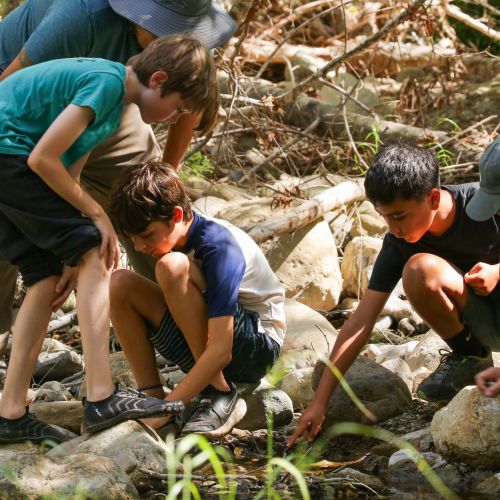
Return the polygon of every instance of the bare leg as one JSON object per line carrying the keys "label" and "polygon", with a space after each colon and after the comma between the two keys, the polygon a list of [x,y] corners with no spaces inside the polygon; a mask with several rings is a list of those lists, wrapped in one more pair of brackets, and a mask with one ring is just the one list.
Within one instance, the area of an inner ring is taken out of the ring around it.
{"label": "bare leg", "polygon": [[87,384],[87,397],[89,401],[99,401],[109,396],[114,390],[109,362],[109,348],[108,344],[109,332],[109,289],[110,271],[106,269],[104,261],[98,256],[99,248],[95,247],[87,252],[82,258],[79,264],[79,272],[77,292],[77,308],[82,337],[82,346],[84,354]]}
{"label": "bare leg", "polygon": [[[154,327],[158,327],[166,310],[166,306],[162,292],[159,286],[155,283],[134,272],[126,270],[117,270],[112,274],[110,290],[111,306],[111,319],[116,333],[139,386],[146,387],[161,384],[156,364],[154,348],[147,336],[148,323]],[[148,395],[164,399],[165,395],[162,388],[144,390]]]}
{"label": "bare leg", "polygon": [[60,276],[51,276],[40,281],[29,288],[19,312],[13,330],[13,344],[5,383],[2,396],[0,400],[0,416],[13,419],[25,414],[25,399],[34,367],[46,332],[52,309],[52,302],[55,296],[54,289]]}
{"label": "bare leg", "polygon": [[[161,258],[157,263],[156,272],[157,281],[162,291],[169,310],[176,323],[182,332],[195,360],[200,357],[206,348],[208,337],[208,319],[207,306],[201,291],[206,288],[206,281],[199,267],[185,255],[179,252],[172,252]],[[210,384],[217,389],[223,391],[229,391],[230,387],[224,377],[221,370],[212,380],[207,381],[207,385]]]}
{"label": "bare leg", "polygon": [[403,272],[403,286],[408,299],[416,311],[429,325],[437,333],[444,339],[449,339],[461,332],[464,326],[461,320],[461,313],[466,304],[468,291],[461,275],[445,260],[435,255],[422,253],[412,256],[405,265]]}

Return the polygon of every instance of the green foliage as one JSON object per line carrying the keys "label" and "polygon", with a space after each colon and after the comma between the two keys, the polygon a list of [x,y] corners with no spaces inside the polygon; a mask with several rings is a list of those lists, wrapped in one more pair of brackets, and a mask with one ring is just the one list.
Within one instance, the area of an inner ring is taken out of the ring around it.
{"label": "green foliage", "polygon": [[199,151],[187,156],[187,157],[183,163],[183,167],[180,174],[181,179],[184,181],[191,177],[203,177],[208,176],[214,173],[215,168],[210,158]]}
{"label": "green foliage", "polygon": [[0,18],[4,18],[8,13],[14,9],[19,5],[24,2],[21,1],[23,0],[0,0]]}

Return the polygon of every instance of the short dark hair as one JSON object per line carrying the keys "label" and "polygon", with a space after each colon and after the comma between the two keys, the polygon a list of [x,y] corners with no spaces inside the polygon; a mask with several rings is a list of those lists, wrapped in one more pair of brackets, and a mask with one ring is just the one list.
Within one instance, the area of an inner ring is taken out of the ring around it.
{"label": "short dark hair", "polygon": [[193,215],[188,196],[183,188],[181,180],[174,169],[159,159],[152,159],[144,164],[135,166],[129,169],[119,177],[113,187],[110,200],[109,213],[116,230],[127,237],[142,233],[152,221],[171,221],[174,209],[177,205],[182,208],[184,213],[183,220],[188,221],[192,219]]}
{"label": "short dark hair", "polygon": [[196,38],[185,35],[171,35],[160,37],[153,41],[140,53],[130,58],[127,63],[135,72],[139,80],[143,85],[148,86],[152,74],[157,71],[164,71],[168,76],[161,90],[161,97],[178,91],[182,98],[188,102],[194,112],[203,112],[203,117],[198,128],[201,133],[208,133],[215,124],[220,102],[220,96],[215,63],[208,49]]}
{"label": "short dark hair", "polygon": [[398,141],[383,148],[376,156],[373,164],[369,169],[366,175],[364,184],[367,197],[375,205],[391,203],[398,199],[420,199],[434,188],[439,188],[440,183],[439,176],[439,165],[432,151],[404,141]]}

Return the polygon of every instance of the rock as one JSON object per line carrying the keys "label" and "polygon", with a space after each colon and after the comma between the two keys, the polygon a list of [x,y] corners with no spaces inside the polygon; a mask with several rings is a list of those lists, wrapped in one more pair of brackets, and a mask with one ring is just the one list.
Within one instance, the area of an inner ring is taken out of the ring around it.
{"label": "rock", "polygon": [[388,227],[383,217],[377,213],[371,202],[365,201],[358,207],[358,213],[353,218],[353,222],[350,234],[353,238],[359,236],[382,237],[387,232]]}
{"label": "rock", "polygon": [[86,454],[73,454],[63,457],[59,456],[53,460],[46,455],[39,454],[36,447],[33,452],[21,452],[13,450],[0,450],[0,490],[2,494],[2,499],[37,498],[110,498],[118,500],[125,500],[138,499],[139,495],[134,485],[125,472],[112,460],[105,457]]}
{"label": "rock", "polygon": [[175,370],[171,370],[167,372],[162,372],[163,378],[164,376],[166,386],[170,389],[172,389],[177,385],[185,378],[186,374],[179,369]]}
{"label": "rock", "polygon": [[265,429],[268,425],[268,417],[272,414],[273,428],[283,427],[289,424],[293,418],[293,407],[292,400],[284,391],[271,387],[264,379],[259,386],[252,384],[238,384],[238,390],[247,403],[247,412],[244,418],[237,425],[238,429],[248,430]]}
{"label": "rock", "polygon": [[412,371],[413,371],[421,367],[424,367],[433,372],[438,366],[440,362],[441,356],[439,353],[439,349],[450,349],[441,337],[431,330],[422,339],[415,347],[414,349],[405,359]]}
{"label": "rock", "polygon": [[433,445],[433,441],[431,431],[431,427],[427,425],[427,427],[405,434],[399,438],[407,442],[417,449],[418,451],[423,452],[430,451]]}
{"label": "rock", "polygon": [[37,401],[30,405],[30,412],[39,420],[46,423],[60,426],[78,434],[80,433],[80,431],[84,409],[81,401],[55,401],[51,402]]}
{"label": "rock", "polygon": [[286,296],[303,303],[316,310],[329,311],[337,306],[342,287],[342,277],[338,261],[336,244],[328,225],[325,221],[319,221],[298,229],[290,234],[284,234],[275,239],[266,254],[269,263],[285,288]]}
{"label": "rock", "polygon": [[372,272],[374,263],[382,245],[382,240],[377,238],[360,236],[355,238],[346,245],[343,260],[341,266],[342,275],[344,282],[343,289],[346,295],[360,298],[368,286],[368,282]]}
{"label": "rock", "polygon": [[80,453],[109,458],[126,472],[136,485],[143,478],[143,474],[138,469],[143,468],[162,474],[166,469],[165,457],[168,449],[164,441],[149,427],[139,422],[133,421],[126,421],[93,435],[85,434],[68,442],[63,443],[47,453],[47,457],[52,458],[74,453]]}
{"label": "rock", "polygon": [[500,498],[500,472],[499,472],[481,481],[478,485],[473,488],[473,490],[476,494],[483,495],[487,498]]}
{"label": "rock", "polygon": [[398,326],[397,328],[404,336],[408,337],[413,335],[416,331],[415,325],[413,323],[410,318],[403,318],[398,322]]}
{"label": "rock", "polygon": [[[136,388],[137,384],[135,378],[123,351],[112,353],[109,356],[113,382],[121,388],[128,387]],[[77,397],[80,401],[86,394],[86,381],[84,380],[80,386]]]}
{"label": "rock", "polygon": [[354,469],[347,467],[334,472],[326,474],[325,477],[329,483],[339,483],[344,485],[347,483],[355,483],[358,485],[362,485],[378,492],[384,489],[384,485],[382,481],[376,477]]}
{"label": "rock", "polygon": [[192,205],[195,210],[202,214],[206,215],[210,217],[218,217],[218,213],[222,210],[227,207],[229,201],[213,196],[206,196],[196,200]]}
{"label": "rock", "polygon": [[432,435],[437,451],[449,460],[460,461],[475,467],[482,467],[492,469],[498,469],[500,465],[500,396],[493,398],[487,398],[474,386],[470,386],[461,390],[448,404],[434,415],[431,425]]}
{"label": "rock", "polygon": [[294,409],[307,407],[314,397],[314,392],[311,385],[312,376],[314,368],[312,367],[307,367],[292,371],[285,375],[280,381],[278,385],[291,399]]}
{"label": "rock", "polygon": [[392,358],[394,359],[389,359],[380,364],[386,368],[399,377],[404,381],[407,386],[411,394],[413,387],[413,378],[412,373],[409,367],[406,362],[402,359],[398,358]]}
{"label": "rock", "polygon": [[346,239],[348,235],[353,223],[352,218],[348,214],[342,213],[329,212],[324,215],[325,219],[328,223],[333,236],[337,247],[343,247]]}
{"label": "rock", "polygon": [[385,344],[385,349],[382,347],[384,345],[378,344],[382,351],[381,355],[376,358],[376,362],[381,363],[389,360],[398,359],[405,360],[408,355],[412,352],[418,343],[418,341],[410,341],[402,344],[396,345]]}
{"label": "rock", "polygon": [[308,367],[314,367],[320,356],[328,357],[337,337],[337,333],[327,319],[317,312],[310,308],[296,301],[288,299],[285,302],[285,313],[287,320],[287,330],[278,362],[280,367],[284,369],[287,373],[293,373],[295,370]]}
{"label": "rock", "polygon": [[[376,417],[376,422],[380,422],[402,413],[411,406],[411,395],[404,381],[390,371],[376,363],[360,355],[356,360],[345,375],[345,379],[353,391],[362,402]],[[329,402],[325,422],[325,427],[337,422],[346,421],[370,424],[374,423],[359,411],[339,383]],[[324,367],[323,362],[319,361],[316,366],[312,377],[313,389],[317,389]]]}
{"label": "rock", "polygon": [[77,373],[83,369],[83,362],[81,356],[59,341],[51,339],[45,339],[43,343],[42,349],[37,359],[33,373],[34,379],[45,379],[50,376],[50,380],[62,379],[70,375]]}
{"label": "rock", "polygon": [[413,383],[412,394],[416,394],[418,388],[421,382],[426,378],[433,372],[424,367],[419,367],[421,368],[418,368],[412,372],[413,376]]}
{"label": "rock", "polygon": [[68,313],[73,310],[76,309],[76,295],[74,291],[73,290],[61,307],[60,309],[65,313]]}
{"label": "rock", "polygon": [[[418,488],[420,494],[425,493],[430,493],[434,491],[432,487],[427,481],[423,475],[418,469],[415,463],[417,456],[410,455],[408,451],[404,450],[399,450],[394,453],[390,457],[387,469],[387,479],[391,486],[393,486],[404,491],[413,491]],[[444,460],[438,454],[430,452],[425,452],[421,455],[427,463],[434,469],[445,464]]]}
{"label": "rock", "polygon": [[280,206],[272,208],[273,198],[259,198],[261,199],[244,200],[228,206],[219,212],[219,218],[223,219],[240,228],[247,228],[259,223],[263,222],[277,215],[279,215],[285,212],[284,208]]}
{"label": "rock", "polygon": [[32,400],[37,402],[40,401],[52,402],[57,401],[66,401],[72,397],[71,393],[66,389],[64,385],[57,381],[48,381],[43,384],[36,390],[36,394]]}

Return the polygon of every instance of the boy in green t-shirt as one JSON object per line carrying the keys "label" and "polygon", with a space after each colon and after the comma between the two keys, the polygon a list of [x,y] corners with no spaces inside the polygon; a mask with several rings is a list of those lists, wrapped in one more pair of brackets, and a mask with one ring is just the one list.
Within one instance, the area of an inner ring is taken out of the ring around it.
{"label": "boy in green t-shirt", "polygon": [[133,390],[114,390],[108,356],[109,306],[109,283],[111,271],[118,263],[119,252],[117,236],[104,209],[79,186],[79,175],[92,148],[119,127],[122,106],[126,103],[136,103],[145,123],[174,122],[184,113],[204,112],[205,118],[214,121],[218,102],[218,89],[214,64],[207,49],[197,40],[183,35],[157,39],[142,53],[131,58],[127,66],[102,59],[63,59],[32,66],[14,74],[0,84],[0,252],[19,268],[28,290],[15,324],[13,345],[0,406],[0,443],[50,439],[59,442],[74,436],[62,429],[39,422],[26,412],[25,399],[31,375],[50,316],[57,282],[65,266],[73,266],[78,275],[77,305],[87,377],[87,393],[82,428],[86,432],[96,432],[124,420],[164,415],[181,411],[183,403],[155,399]]}

